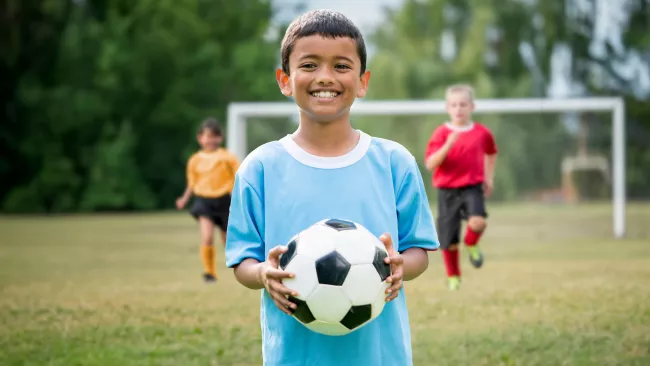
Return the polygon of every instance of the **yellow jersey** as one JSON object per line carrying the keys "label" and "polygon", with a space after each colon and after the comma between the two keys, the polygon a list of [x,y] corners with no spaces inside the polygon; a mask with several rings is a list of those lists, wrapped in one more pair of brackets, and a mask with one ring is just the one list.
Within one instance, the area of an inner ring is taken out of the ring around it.
{"label": "yellow jersey", "polygon": [[239,166],[239,162],[236,156],[223,148],[219,148],[213,151],[200,151],[192,155],[188,160],[186,172],[188,185],[194,195],[209,198],[214,198],[223,196],[227,194],[231,194],[234,184],[235,174]]}

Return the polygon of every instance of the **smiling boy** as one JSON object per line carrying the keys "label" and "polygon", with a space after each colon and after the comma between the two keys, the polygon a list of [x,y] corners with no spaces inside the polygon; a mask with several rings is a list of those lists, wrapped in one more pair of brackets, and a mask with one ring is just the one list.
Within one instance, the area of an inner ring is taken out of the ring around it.
{"label": "smiling boy", "polygon": [[[356,98],[365,97],[371,73],[366,70],[366,53],[364,41],[357,27],[341,13],[325,10],[304,13],[288,27],[282,43],[282,68],[276,71],[277,84],[284,95],[293,97],[299,110],[299,127],[293,134],[261,146],[246,157],[236,175],[227,233],[226,262],[242,285],[252,289],[262,289],[261,304],[262,347],[264,366],[336,365],[411,366],[412,362],[410,328],[402,281],[414,280],[428,268],[427,250],[436,250],[438,245],[434,222],[422,179],[415,158],[399,143],[372,137],[362,131],[353,129],[350,122],[350,109]],[[392,274],[387,280],[391,285],[387,291],[385,309],[375,320],[347,335],[335,337],[312,332],[290,316],[296,306],[287,297],[298,296],[282,284],[282,279],[295,276],[278,268],[279,256],[288,249],[284,245],[296,234],[324,218],[338,218],[358,222],[380,238],[388,250]]]}

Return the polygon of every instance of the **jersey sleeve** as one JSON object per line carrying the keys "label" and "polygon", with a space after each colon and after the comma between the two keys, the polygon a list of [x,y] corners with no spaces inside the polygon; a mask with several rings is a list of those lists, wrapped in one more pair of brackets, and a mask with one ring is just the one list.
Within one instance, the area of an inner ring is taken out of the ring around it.
{"label": "jersey sleeve", "polygon": [[496,154],[498,151],[495,139],[493,135],[490,130],[486,129],[485,154],[490,155]]}
{"label": "jersey sleeve", "polygon": [[427,145],[425,152],[425,159],[427,159],[430,155],[434,153],[438,150],[444,145],[445,141],[445,137],[441,129],[437,128],[433,133]]}
{"label": "jersey sleeve", "polygon": [[432,212],[430,206],[421,174],[415,159],[411,157],[407,171],[398,189],[396,196],[396,205],[397,209],[399,241],[398,247],[398,251],[402,252],[408,248],[417,247],[427,250],[437,250],[439,247],[439,242]]}
{"label": "jersey sleeve", "polygon": [[231,154],[231,156],[229,160],[229,164],[233,174],[236,174],[237,170],[239,169],[240,163],[238,159],[235,155]]}
{"label": "jersey sleeve", "polygon": [[196,165],[196,155],[192,155],[188,160],[186,167],[186,174],[187,186],[191,188],[195,186],[197,178],[195,167]]}
{"label": "jersey sleeve", "polygon": [[265,259],[265,253],[263,235],[265,222],[264,217],[263,199],[259,192],[245,179],[239,174],[237,174],[232,193],[230,211],[227,230],[226,249],[225,254],[227,267],[231,268],[237,265],[247,258],[255,259],[262,263]]}

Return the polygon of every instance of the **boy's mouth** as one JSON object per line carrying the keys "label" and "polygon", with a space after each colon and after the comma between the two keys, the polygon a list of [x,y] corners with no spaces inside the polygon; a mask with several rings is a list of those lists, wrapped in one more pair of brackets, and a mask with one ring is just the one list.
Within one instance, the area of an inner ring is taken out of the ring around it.
{"label": "boy's mouth", "polygon": [[340,93],[335,91],[315,91],[310,93],[311,96],[319,98],[334,98],[341,94]]}

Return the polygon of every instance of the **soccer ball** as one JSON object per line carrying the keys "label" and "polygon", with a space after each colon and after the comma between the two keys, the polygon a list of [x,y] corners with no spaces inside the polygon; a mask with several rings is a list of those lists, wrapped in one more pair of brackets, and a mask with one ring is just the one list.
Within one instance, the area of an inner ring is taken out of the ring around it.
{"label": "soccer ball", "polygon": [[309,329],[318,333],[335,336],[345,335],[363,326],[375,318],[383,311],[388,283],[384,280],[391,275],[390,266],[383,261],[388,255],[383,243],[374,235],[358,223],[337,219],[327,219],[318,222],[296,235],[288,244],[288,250],[280,256],[280,269],[294,273],[296,277],[283,280],[285,286],[297,292],[299,296],[288,299],[297,305],[292,316]]}

